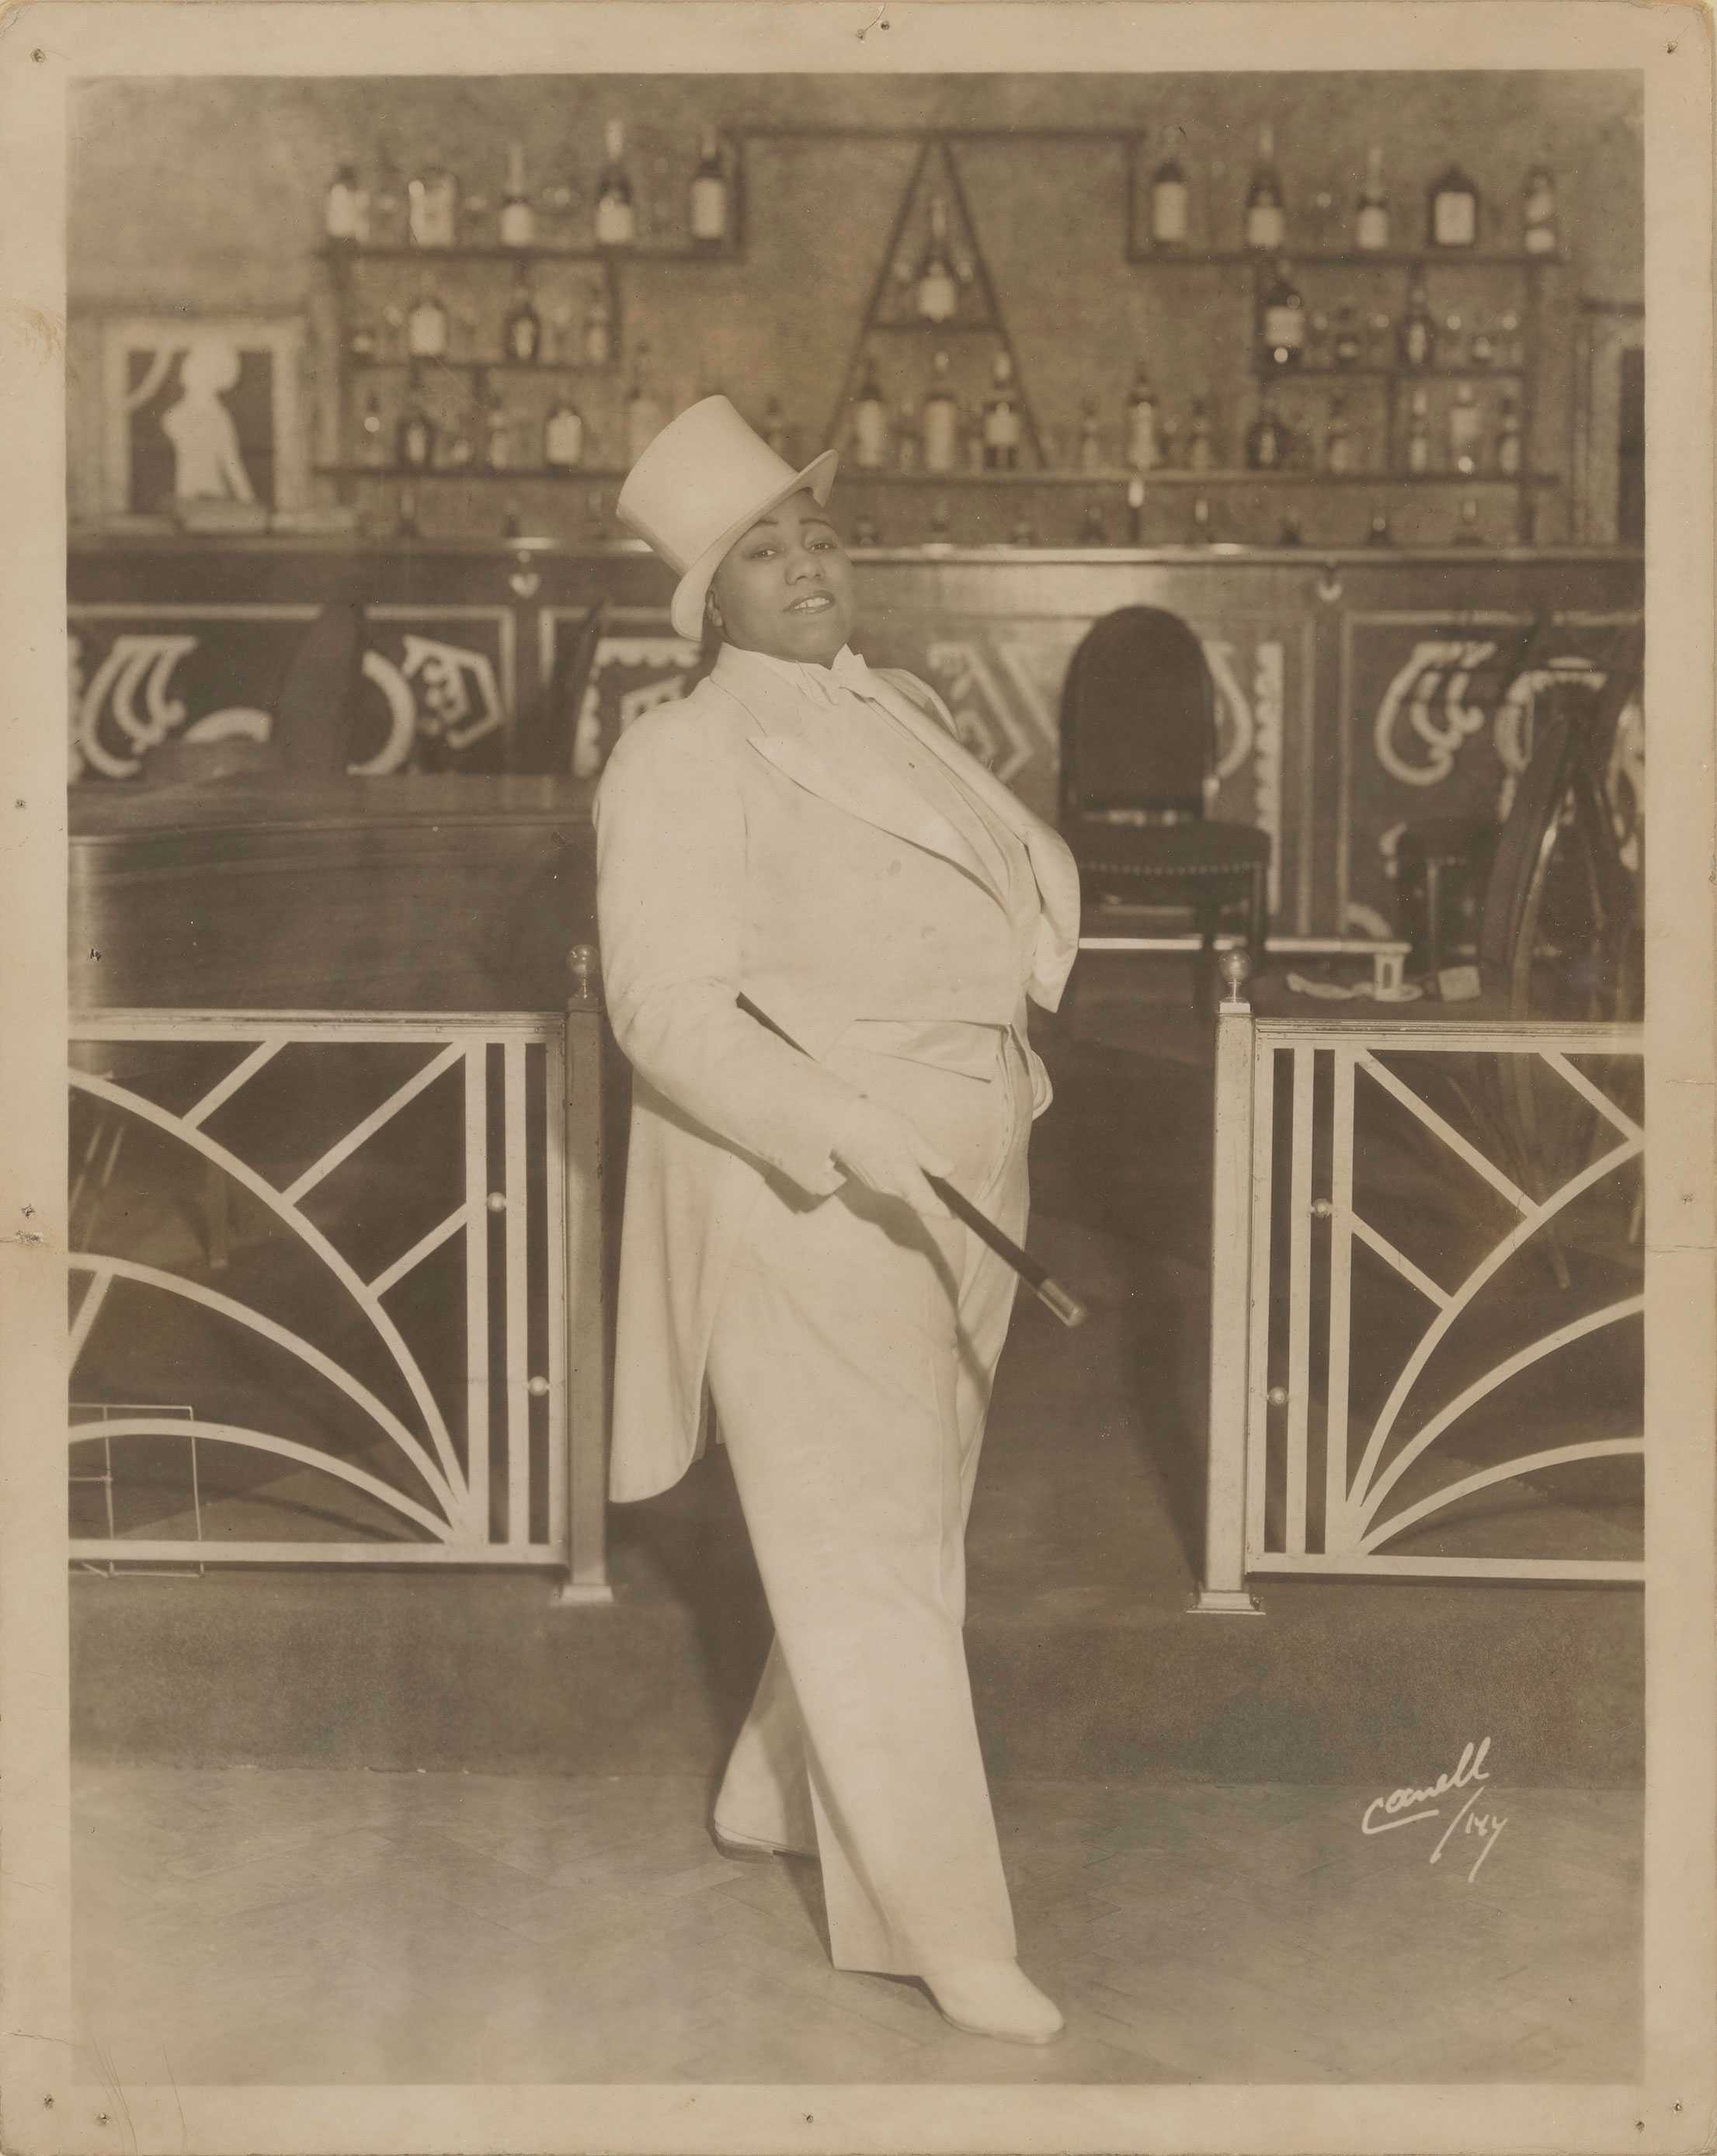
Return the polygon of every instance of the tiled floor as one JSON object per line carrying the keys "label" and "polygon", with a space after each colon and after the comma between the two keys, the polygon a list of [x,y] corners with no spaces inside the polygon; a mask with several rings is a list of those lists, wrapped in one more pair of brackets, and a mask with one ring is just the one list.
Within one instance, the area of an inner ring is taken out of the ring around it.
{"label": "tiled floor", "polygon": [[1360,1822],[1371,1789],[1000,1782],[995,1792],[1026,1966],[1065,2005],[1068,2035],[1041,2052],[967,2038],[946,2027],[917,1985],[829,1969],[814,1865],[723,1860],[706,1836],[703,1782],[696,1777],[545,1778],[82,1766],[75,1772],[77,1997],[90,2077],[181,2083],[588,2082],[1510,2082],[1632,2079],[1638,2069],[1640,1807],[1637,1792],[1493,1788],[1484,1804],[1507,1821],[1493,1847],[1458,1833],[1432,1862],[1440,1821],[1367,1837]]}

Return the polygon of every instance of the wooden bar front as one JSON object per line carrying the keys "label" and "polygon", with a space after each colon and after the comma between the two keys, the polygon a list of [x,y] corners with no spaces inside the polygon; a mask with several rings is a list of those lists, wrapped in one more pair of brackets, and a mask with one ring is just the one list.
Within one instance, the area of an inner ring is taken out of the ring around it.
{"label": "wooden bar front", "polygon": [[[1435,815],[1498,816],[1522,759],[1529,682],[1474,686],[1531,621],[1553,624],[1548,660],[1577,667],[1642,606],[1642,559],[1636,551],[1314,551],[1206,549],[871,550],[857,556],[863,652],[873,663],[909,667],[938,686],[974,746],[1040,811],[1054,814],[1060,692],[1069,655],[1093,619],[1117,607],[1145,602],[1182,613],[1203,637],[1219,689],[1221,788],[1214,813],[1266,828],[1276,841],[1272,916],[1281,932],[1378,934],[1391,926],[1393,847],[1403,824]],[[263,732],[282,666],[321,603],[341,593],[366,605],[370,641],[352,767],[382,779],[416,770],[558,773],[590,781],[627,720],[681,690],[699,657],[668,625],[666,571],[637,547],[578,553],[543,542],[385,543],[101,540],[76,547],[70,565],[75,765],[80,796],[133,778],[150,746],[177,731]],[[569,649],[596,605],[608,607],[594,674],[574,701],[563,680]],[[1632,765],[1643,752],[1636,725],[1622,742]]]}

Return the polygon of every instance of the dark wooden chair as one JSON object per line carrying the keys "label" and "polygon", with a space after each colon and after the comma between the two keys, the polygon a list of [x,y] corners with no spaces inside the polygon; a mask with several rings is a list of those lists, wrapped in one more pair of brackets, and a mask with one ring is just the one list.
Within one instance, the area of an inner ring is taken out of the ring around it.
{"label": "dark wooden chair", "polygon": [[1088,907],[1101,914],[1125,909],[1184,908],[1203,938],[1206,961],[1224,916],[1236,920],[1257,965],[1266,937],[1270,837],[1254,827],[1212,820],[1207,813],[1216,788],[1216,687],[1200,641],[1186,622],[1166,610],[1143,605],[1122,608],[1097,621],[1073,654],[1062,702],[1060,798],[1062,831],[1078,860]]}

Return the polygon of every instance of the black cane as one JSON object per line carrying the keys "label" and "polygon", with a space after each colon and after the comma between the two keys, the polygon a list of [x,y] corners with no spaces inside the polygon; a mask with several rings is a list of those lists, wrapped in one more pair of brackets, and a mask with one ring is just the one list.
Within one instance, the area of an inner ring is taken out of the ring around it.
{"label": "black cane", "polygon": [[[1011,1239],[942,1176],[927,1173],[926,1181],[949,1210],[1000,1256],[1063,1325],[1071,1329],[1082,1324],[1088,1314],[1087,1307],[1051,1276],[1046,1266]],[[738,1008],[798,1052],[809,1055],[806,1050],[742,992],[737,998]]]}

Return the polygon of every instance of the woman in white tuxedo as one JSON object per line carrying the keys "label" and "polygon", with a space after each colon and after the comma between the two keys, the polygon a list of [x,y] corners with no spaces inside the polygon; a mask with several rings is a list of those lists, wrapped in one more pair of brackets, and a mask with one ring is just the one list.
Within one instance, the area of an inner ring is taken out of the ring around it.
{"label": "woman in white tuxedo", "polygon": [[673,624],[686,638],[720,633],[714,670],[689,696],[638,717],[614,749],[597,793],[599,919],[607,1007],[635,1078],[622,1248],[611,1486],[616,1501],[643,1499],[676,1481],[702,1445],[707,1391],[729,1454],[777,1636],[715,1804],[716,1840],[727,1851],[819,1856],[835,1966],[918,1977],[957,2026],[1026,2042],[1052,2039],[1062,2016],[1020,1969],[964,1659],[964,1527],[1015,1276],[940,1204],[925,1175],[944,1174],[1018,1240],[1026,1232],[1027,1136],[1049,1087],[1026,1039],[1026,997],[1053,1009],[1077,947],[1077,876],[1066,845],[963,748],[936,694],[908,674],[874,672],[851,652],[852,569],[826,511],[834,454],[795,473],[717,396],[681,413],[630,473],[617,511],[677,572]]}

